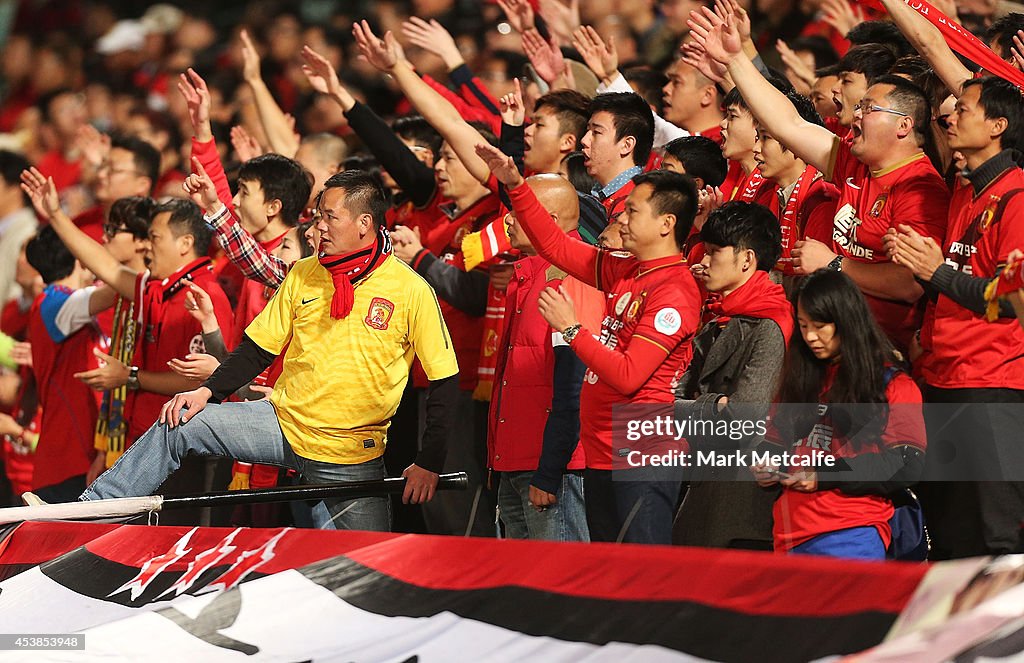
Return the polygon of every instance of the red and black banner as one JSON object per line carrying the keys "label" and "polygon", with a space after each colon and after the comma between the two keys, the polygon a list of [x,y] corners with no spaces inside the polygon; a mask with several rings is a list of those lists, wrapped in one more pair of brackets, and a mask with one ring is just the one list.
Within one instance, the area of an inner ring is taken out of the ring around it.
{"label": "red and black banner", "polygon": [[155,527],[60,523],[24,523],[0,545],[0,573],[10,576],[0,584],[0,616],[5,632],[85,633],[86,659],[118,656],[125,660],[238,660],[239,653],[261,660],[441,661],[462,660],[628,660],[803,661],[861,651],[880,643],[928,568],[918,565],[843,562],[828,559],[700,549],[600,544],[570,544],[332,531]]}

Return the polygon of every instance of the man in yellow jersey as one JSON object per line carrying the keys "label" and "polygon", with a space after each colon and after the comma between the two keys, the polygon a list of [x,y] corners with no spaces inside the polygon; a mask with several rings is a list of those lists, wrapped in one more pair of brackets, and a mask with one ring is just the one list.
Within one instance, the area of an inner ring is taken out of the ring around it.
{"label": "man in yellow jersey", "polygon": [[[382,229],[387,204],[383,190],[367,173],[351,170],[329,178],[317,200],[320,255],[298,261],[261,314],[249,325],[239,346],[200,389],[178,394],[164,406],[159,421],[79,498],[85,500],[152,494],[187,454],[222,455],[244,461],[294,468],[310,483],[383,479],[385,474],[383,457],[388,426],[402,395],[414,354],[420,359],[429,379],[426,429],[417,461],[402,473],[408,479],[403,501],[421,503],[432,499],[444,457],[451,407],[458,393],[457,360],[434,293],[422,278],[391,254],[390,240]],[[389,530],[391,509],[385,496],[349,500],[326,500],[314,509],[314,521],[321,528]],[[283,351],[283,369],[270,400],[215,405],[259,374]],[[223,211],[209,178],[201,171],[189,177],[185,186],[212,218]]]}

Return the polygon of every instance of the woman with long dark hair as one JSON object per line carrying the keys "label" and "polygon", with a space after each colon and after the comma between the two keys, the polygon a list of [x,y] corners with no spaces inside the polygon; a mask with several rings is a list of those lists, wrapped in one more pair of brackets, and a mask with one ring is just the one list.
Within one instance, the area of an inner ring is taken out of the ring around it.
{"label": "woman with long dark hair", "polygon": [[776,551],[867,559],[884,559],[892,534],[889,523],[894,511],[892,496],[917,481],[922,471],[926,442],[919,389],[902,368],[902,359],[876,323],[859,288],[843,273],[820,269],[805,280],[797,294],[797,320],[800,332],[791,339],[768,439],[776,447],[761,447],[778,453],[789,452],[786,464],[754,468],[756,477],[761,486],[783,485],[783,492],[775,504],[773,538]]}

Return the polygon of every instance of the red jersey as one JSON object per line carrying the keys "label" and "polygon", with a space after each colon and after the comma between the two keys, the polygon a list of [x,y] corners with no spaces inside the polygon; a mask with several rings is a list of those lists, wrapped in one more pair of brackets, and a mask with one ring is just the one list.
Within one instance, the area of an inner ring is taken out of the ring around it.
{"label": "red jersey", "polygon": [[[1024,332],[1015,318],[1001,318],[988,323],[983,314],[977,314],[940,293],[932,310],[931,331],[922,330],[922,342],[930,350],[922,358],[921,375],[929,385],[945,388],[1001,388],[1024,389]],[[976,195],[971,184],[958,184],[950,206],[945,248],[946,263],[956,270],[977,278],[992,279],[1005,263],[1009,252],[1024,245],[1024,171],[1013,165],[998,176]]]}
{"label": "red jersey", "polygon": [[528,186],[522,185],[510,191],[509,196],[518,219],[539,254],[574,277],[610,295],[598,339],[594,335],[598,330],[581,329],[570,345],[587,367],[580,398],[581,442],[584,447],[588,468],[612,470],[613,433],[612,420],[614,406],[635,403],[670,403],[674,401],[674,389],[692,357],[691,339],[697,331],[702,300],[688,265],[681,253],[642,263],[626,252],[607,252],[567,236],[555,223]]}
{"label": "red jersey", "polygon": [[[445,263],[464,267],[461,247],[462,240],[467,233],[480,230],[494,219],[498,214],[500,202],[496,195],[487,195],[456,216],[444,213],[431,232],[421,237],[424,247]],[[460,389],[474,391],[478,383],[478,368],[482,338],[483,318],[471,315],[454,307],[444,300],[438,300],[455,349],[459,367]],[[418,362],[414,365],[413,378],[415,387],[427,387],[427,378]],[[422,255],[410,265],[415,269],[422,259]]]}
{"label": "red jersey", "polygon": [[41,156],[36,166],[45,177],[52,177],[58,193],[71,186],[77,184],[81,181],[82,164],[80,160],[68,161],[59,150],[52,150]]}
{"label": "red jersey", "polygon": [[[832,248],[838,255],[861,262],[882,263],[890,261],[882,243],[885,232],[899,224],[906,224],[922,235],[933,237],[941,246],[945,237],[950,195],[947,187],[924,153],[919,153],[886,169],[874,172],[852,155],[849,143],[835,139],[830,180],[840,189],[840,197],[832,228]],[[917,304],[888,300],[864,293],[868,303],[882,329],[900,349],[905,351],[914,332],[920,327],[921,309]]]}
{"label": "red jersey", "polygon": [[[91,288],[75,292],[63,286],[51,285],[34,301],[27,335],[32,345],[33,370],[35,374],[39,406],[42,411],[39,442],[36,450],[32,486],[33,490],[53,485],[87,472],[95,455],[94,433],[98,412],[97,392],[93,391],[73,374],[98,368],[98,361],[92,352],[100,343],[100,332],[88,314],[87,302]],[[84,314],[81,300],[85,297]]]}
{"label": "red jersey", "polygon": [[[139,275],[136,282],[136,301],[141,303],[141,333],[136,343],[136,365],[145,371],[168,372],[167,362],[193,352],[205,352],[201,324],[184,308],[185,298],[188,291],[186,279],[190,279],[209,294],[224,338],[233,339],[233,313],[225,295],[214,277],[209,258],[203,257],[193,261],[162,281],[150,280],[148,272]],[[140,390],[129,392],[125,407],[128,424],[127,444],[134,442],[157,420],[161,409],[168,399],[167,395]]]}
{"label": "red jersey", "polygon": [[812,166],[808,166],[783,200],[783,189],[776,187],[775,195],[769,208],[779,220],[782,239],[782,254],[776,268],[786,275],[794,275],[791,259],[791,251],[797,241],[810,237],[826,243],[831,243],[831,222],[835,212],[839,193],[835,186],[824,180]]}
{"label": "red jersey", "polygon": [[106,213],[101,206],[95,206],[77,215],[72,222],[80,229],[96,241],[102,243],[104,242],[104,234],[103,227],[106,222]]}
{"label": "red jersey", "polygon": [[420,228],[422,237],[426,237],[438,222],[438,208],[449,203],[441,194],[438,188],[429,203],[421,208],[416,208],[412,201],[408,200],[388,209],[386,213],[386,225],[389,230],[399,225],[412,229]]}
{"label": "red jersey", "polygon": [[[875,527],[887,548],[891,539],[889,521],[893,514],[893,505],[889,499],[878,495],[850,496],[837,489],[802,492],[785,488],[773,508],[774,525],[772,533],[776,552],[787,551],[819,535],[848,528],[868,526]],[[879,453],[889,448],[905,445],[926,449],[926,436],[921,404],[921,391],[908,375],[899,371],[889,380],[885,393],[888,403],[892,406],[885,429],[878,440],[860,440],[857,449],[844,437],[835,430],[827,407],[808,435],[792,445],[792,454],[808,456],[816,451],[838,458],[847,458],[863,453]],[[822,393],[827,392],[835,373],[835,365],[830,365],[825,377],[826,383]],[[777,438],[777,432],[769,425],[769,440],[785,443]],[[783,467],[781,471],[794,472],[802,467]],[[819,479],[827,478],[827,473],[819,473]]]}
{"label": "red jersey", "polygon": [[720,188],[725,198],[725,202],[738,201],[760,204],[770,208],[772,204],[778,187],[775,183],[763,177],[759,168],[756,168],[748,174],[743,170],[742,165],[739,161],[730,160],[727,175]]}
{"label": "red jersey", "polygon": [[722,130],[721,125],[717,124],[712,127],[695,133],[694,135],[705,137],[711,140],[721,147],[724,141],[722,134]]}
{"label": "red jersey", "polygon": [[625,208],[627,198],[636,186],[631,178],[619,190],[604,198],[599,200],[605,210],[608,223],[614,223],[623,212]]}

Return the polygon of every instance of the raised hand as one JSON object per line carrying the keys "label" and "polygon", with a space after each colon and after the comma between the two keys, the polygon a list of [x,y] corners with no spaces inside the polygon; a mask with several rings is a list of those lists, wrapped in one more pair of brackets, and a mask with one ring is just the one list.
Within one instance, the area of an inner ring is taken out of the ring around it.
{"label": "raised hand", "polygon": [[841,35],[845,36],[852,28],[865,20],[865,15],[863,9],[859,6],[855,8],[846,0],[823,0],[822,5],[824,20],[838,31]]}
{"label": "raised hand", "polygon": [[370,64],[379,70],[386,72],[392,70],[404,56],[393,34],[389,31],[384,35],[384,39],[380,39],[374,34],[367,21],[364,20],[353,25],[353,34],[362,57]]}
{"label": "raised hand", "polygon": [[530,30],[522,34],[522,42],[524,50],[534,68],[542,79],[550,85],[561,75],[565,67],[565,63],[562,53],[554,39],[550,43],[544,40],[540,33],[535,30]]}
{"label": "raised hand", "polygon": [[213,137],[210,122],[211,99],[207,85],[201,76],[190,67],[186,72],[181,74],[178,87],[186,102],[195,137],[202,142],[211,141]]}
{"label": "raised hand", "polygon": [[515,188],[523,182],[523,178],[511,157],[505,154],[499,149],[489,144],[476,144],[475,149],[476,153],[487,165],[496,178],[509,189]]}
{"label": "raised hand", "polygon": [[411,43],[439,56],[444,62],[451,71],[465,62],[452,35],[437,21],[432,18],[429,22],[417,17],[412,17],[402,25],[402,33]]}
{"label": "raised hand", "polygon": [[702,190],[698,191],[698,207],[693,224],[694,231],[699,232],[703,226],[711,212],[721,206],[724,201],[724,195],[719,187],[705,186]]}
{"label": "raised hand", "polygon": [[505,95],[499,100],[502,122],[507,125],[512,126],[521,126],[525,120],[525,109],[522,94],[520,81],[517,77],[514,81],[514,91]]}
{"label": "raised hand", "polygon": [[34,166],[21,172],[21,188],[29,197],[38,215],[43,219],[52,220],[55,215],[61,211],[59,197],[52,177],[44,177]]}
{"label": "raised hand", "polygon": [[203,209],[209,212],[219,208],[221,204],[217,195],[216,188],[211,178],[206,172],[198,158],[192,157],[193,173],[186,177],[183,187],[193,201]]}
{"label": "raised hand", "polygon": [[230,139],[240,162],[244,163],[249,160],[265,153],[262,147],[254,137],[241,125],[234,125],[230,132]]}
{"label": "raised hand", "polygon": [[714,82],[721,84],[725,82],[727,72],[727,68],[722,64],[707,56],[706,52],[703,46],[695,41],[691,41],[680,45],[681,60],[699,71],[706,77]]}
{"label": "raised hand", "polygon": [[1016,34],[1012,38],[1013,45],[1010,50],[1013,61],[1011,64],[1019,70],[1024,71],[1024,30],[1018,30]]}
{"label": "raised hand", "polygon": [[77,130],[75,138],[75,147],[80,151],[82,155],[93,167],[97,168],[106,160],[111,148],[111,141],[110,136],[99,131],[90,124],[86,123]]}
{"label": "raised hand", "polygon": [[573,33],[573,45],[583,58],[585,63],[595,74],[600,81],[610,80],[618,70],[618,56],[613,35],[607,45],[592,26],[582,26]]}
{"label": "raised hand", "polygon": [[239,34],[242,45],[243,79],[250,84],[261,80],[261,63],[260,56],[251,39],[247,31],[243,29]]}
{"label": "raised hand", "polygon": [[511,27],[520,34],[530,29],[535,29],[535,17],[532,6],[528,0],[496,0],[499,6],[505,14],[507,20]]}
{"label": "raised hand", "polygon": [[806,64],[783,40],[779,39],[776,43],[776,48],[784,65],[788,67],[798,78],[812,87],[816,79],[814,73]]}
{"label": "raised hand", "polygon": [[208,333],[213,331],[219,327],[216,317],[212,300],[207,292],[195,283],[190,281],[188,284],[189,290],[186,294],[184,306],[191,316],[201,324],[204,332]]}
{"label": "raised hand", "polygon": [[691,30],[691,35],[696,42],[702,46],[709,57],[723,64],[727,64],[742,51],[742,43],[735,22],[735,18],[730,15],[725,21],[706,7],[701,10],[691,12],[690,18],[687,22]]}
{"label": "raised hand", "polygon": [[[303,47],[301,54],[304,62],[302,70],[313,89],[320,93],[329,95],[339,100],[342,104],[344,110],[349,110],[354,105],[354,101],[346,88],[342,85],[332,64],[323,56],[308,46]],[[351,99],[351,104],[347,103]]]}
{"label": "raised hand", "polygon": [[574,31],[580,26],[580,0],[570,0],[568,5],[559,0],[539,0],[539,7],[540,14],[546,23],[557,44],[570,42]]}
{"label": "raised hand", "polygon": [[727,20],[729,16],[733,16],[736,23],[737,28],[741,41],[745,42],[751,39],[751,22],[747,11],[735,0],[715,0],[715,12],[723,21]]}

